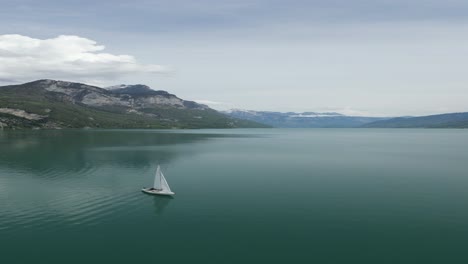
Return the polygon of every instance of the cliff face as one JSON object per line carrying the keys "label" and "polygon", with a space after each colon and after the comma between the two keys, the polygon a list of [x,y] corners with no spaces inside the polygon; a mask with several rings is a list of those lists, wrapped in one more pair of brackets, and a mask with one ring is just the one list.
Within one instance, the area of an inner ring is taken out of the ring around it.
{"label": "cliff face", "polygon": [[[147,86],[141,85],[126,85],[125,88],[111,89],[105,89],[84,84],[60,81],[48,80],[40,80],[26,85],[34,85],[47,91],[60,94],[63,101],[67,101],[73,103],[81,103],[85,105],[97,107],[108,106],[116,106],[130,108],[134,109],[139,108],[145,108],[165,106],[180,108],[203,109],[207,109],[208,107],[189,101],[182,100],[176,96],[165,91],[155,91]],[[187,107],[188,104],[192,107]]]}
{"label": "cliff face", "polygon": [[41,80],[23,84],[0,87],[0,122],[2,128],[70,128],[89,127],[112,128],[201,128],[256,127],[262,125],[229,117],[198,103],[181,99],[176,96],[165,91],[155,91],[144,85],[126,85],[105,89],[98,87],[79,83],[51,80]]}

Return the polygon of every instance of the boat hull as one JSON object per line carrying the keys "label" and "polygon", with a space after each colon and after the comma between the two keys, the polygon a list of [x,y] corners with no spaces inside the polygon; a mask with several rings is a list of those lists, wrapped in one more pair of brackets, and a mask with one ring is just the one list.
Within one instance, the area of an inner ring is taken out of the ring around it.
{"label": "boat hull", "polygon": [[147,194],[154,195],[156,195],[171,196],[176,194],[174,192],[170,192],[157,190],[151,190],[148,188],[143,188],[141,191]]}

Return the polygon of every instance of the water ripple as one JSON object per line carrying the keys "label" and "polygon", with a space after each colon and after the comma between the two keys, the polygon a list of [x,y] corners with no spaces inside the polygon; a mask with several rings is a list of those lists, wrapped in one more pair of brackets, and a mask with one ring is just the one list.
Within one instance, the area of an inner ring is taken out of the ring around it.
{"label": "water ripple", "polygon": [[[17,177],[11,177],[8,182],[5,178],[0,178],[0,215],[8,217],[0,217],[0,234],[11,234],[17,230],[33,230],[54,231],[70,228],[74,226],[94,226],[126,215],[139,207],[130,205],[138,205],[138,200],[142,197],[139,189],[129,186],[121,185],[117,175],[107,172],[96,173],[97,169],[88,164],[77,172],[72,170],[65,172],[51,168],[40,171],[41,179],[31,178],[24,174]],[[18,190],[22,189],[26,180],[30,182],[25,186],[34,186],[22,195]],[[94,186],[90,189],[88,179],[93,179]]]}

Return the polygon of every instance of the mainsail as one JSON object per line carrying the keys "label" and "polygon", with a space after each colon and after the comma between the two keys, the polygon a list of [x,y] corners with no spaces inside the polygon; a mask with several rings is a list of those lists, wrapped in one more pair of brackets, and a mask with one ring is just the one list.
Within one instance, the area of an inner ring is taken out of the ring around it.
{"label": "mainsail", "polygon": [[159,165],[158,165],[155,176],[153,188],[165,192],[172,192],[161,170]]}
{"label": "mainsail", "polygon": [[159,190],[162,189],[162,182],[161,177],[162,179],[161,175],[162,176],[161,170],[159,165],[158,165],[155,176],[153,187],[154,188]]}

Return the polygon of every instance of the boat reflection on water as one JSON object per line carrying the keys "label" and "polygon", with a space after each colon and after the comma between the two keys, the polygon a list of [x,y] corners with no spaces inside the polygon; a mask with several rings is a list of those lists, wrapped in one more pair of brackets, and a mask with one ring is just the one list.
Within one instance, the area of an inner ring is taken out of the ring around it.
{"label": "boat reflection on water", "polygon": [[154,203],[155,213],[158,215],[162,215],[162,214],[167,206],[169,205],[170,201],[174,199],[174,197],[170,196],[155,196],[153,201]]}

